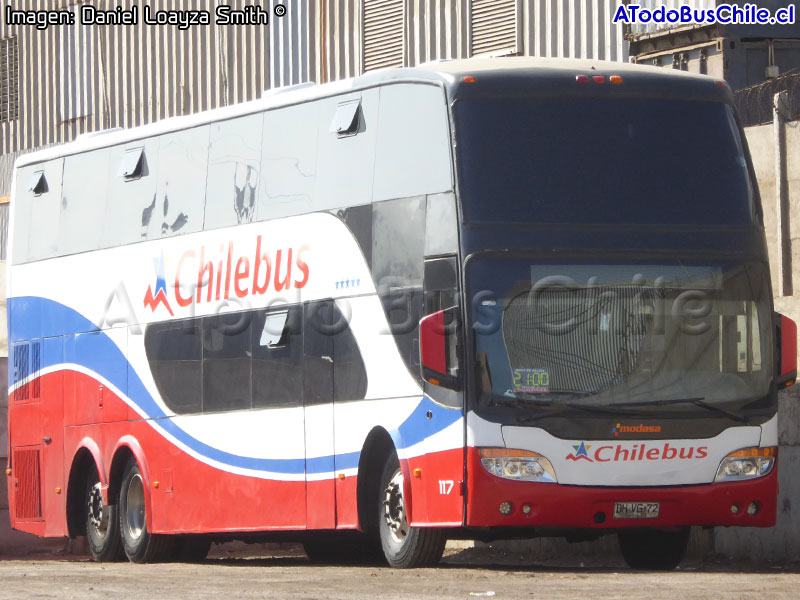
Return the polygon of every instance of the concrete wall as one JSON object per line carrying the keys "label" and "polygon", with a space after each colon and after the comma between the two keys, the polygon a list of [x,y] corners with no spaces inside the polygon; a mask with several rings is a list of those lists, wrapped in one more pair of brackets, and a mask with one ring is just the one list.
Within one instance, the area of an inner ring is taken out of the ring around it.
{"label": "concrete wall", "polygon": [[[763,530],[742,528],[718,529],[715,533],[715,550],[729,556],[754,560],[793,561],[800,555],[800,462],[800,384],[781,393],[779,409],[780,428],[778,521],[774,529]],[[786,157],[788,188],[789,244],[790,257],[784,277],[790,274],[792,281],[791,295],[782,295],[779,283],[779,272],[781,268],[781,247],[778,216],[780,205],[777,195],[776,172],[776,138],[773,124],[747,128],[746,134],[756,172],[763,205],[776,310],[800,323],[800,120],[784,124],[786,139]]]}

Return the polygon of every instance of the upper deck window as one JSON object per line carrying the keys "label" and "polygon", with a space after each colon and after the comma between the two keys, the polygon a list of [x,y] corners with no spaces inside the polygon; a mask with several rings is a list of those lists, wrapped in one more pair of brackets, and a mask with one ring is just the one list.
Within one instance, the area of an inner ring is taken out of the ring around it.
{"label": "upper deck window", "polygon": [[141,178],[144,173],[144,147],[136,147],[126,150],[117,173],[117,175],[123,177],[127,180],[133,180]]}
{"label": "upper deck window", "polygon": [[360,119],[360,110],[361,99],[356,99],[339,103],[330,127],[329,131],[336,134],[341,137],[358,134]]}
{"label": "upper deck window", "polygon": [[466,221],[541,224],[749,225],[756,219],[754,198],[743,143],[730,106],[718,102],[649,98],[506,97],[458,100],[454,107],[457,141],[459,186]]}
{"label": "upper deck window", "polygon": [[32,192],[36,197],[48,191],[48,187],[46,179],[43,170],[35,171],[31,179],[28,186],[28,191]]}

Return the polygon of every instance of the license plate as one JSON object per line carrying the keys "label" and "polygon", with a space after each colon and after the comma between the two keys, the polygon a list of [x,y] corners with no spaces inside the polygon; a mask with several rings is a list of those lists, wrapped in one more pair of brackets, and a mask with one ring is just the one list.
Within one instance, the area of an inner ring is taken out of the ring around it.
{"label": "license plate", "polygon": [[628,519],[639,518],[655,518],[659,516],[660,503],[654,502],[617,502],[614,506],[614,518],[624,518]]}

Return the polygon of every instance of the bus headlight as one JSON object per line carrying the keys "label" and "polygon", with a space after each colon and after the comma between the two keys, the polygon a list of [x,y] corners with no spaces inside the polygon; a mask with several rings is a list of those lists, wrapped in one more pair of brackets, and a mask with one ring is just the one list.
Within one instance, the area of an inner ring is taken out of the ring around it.
{"label": "bus headlight", "polygon": [[764,448],[752,447],[739,450],[728,455],[721,461],[714,482],[737,481],[751,479],[768,475],[774,467],[777,451],[777,447],[768,447]]}
{"label": "bus headlight", "polygon": [[501,448],[480,448],[479,452],[484,468],[493,475],[512,480],[542,482],[557,482],[554,470],[549,460],[536,452],[521,450]]}

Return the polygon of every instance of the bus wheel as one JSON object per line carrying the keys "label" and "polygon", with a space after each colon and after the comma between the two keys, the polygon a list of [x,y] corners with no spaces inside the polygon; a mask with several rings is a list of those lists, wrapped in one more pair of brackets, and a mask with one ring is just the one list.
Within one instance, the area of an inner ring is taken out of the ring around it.
{"label": "bus wheel", "polygon": [[123,549],[129,560],[136,563],[155,562],[167,557],[171,549],[173,540],[168,536],[150,534],[147,530],[144,482],[135,458],[131,458],[126,466],[125,473],[120,490],[119,507],[119,523]]}
{"label": "bus wheel", "polygon": [[653,530],[622,532],[618,534],[620,548],[626,562],[631,568],[639,570],[674,570],[686,554],[689,538],[689,529],[685,528],[678,531],[667,531]]}
{"label": "bus wheel", "polygon": [[95,470],[87,479],[85,492],[86,520],[86,535],[90,554],[95,561],[102,562],[110,562],[122,559],[122,550],[118,520],[115,505],[106,505],[103,501],[99,478]]}
{"label": "bus wheel", "polygon": [[409,568],[434,565],[440,561],[447,540],[444,534],[440,529],[411,527],[408,523],[403,492],[403,475],[396,455],[392,454],[385,466],[382,474],[378,507],[379,532],[382,546],[386,559],[390,566],[397,568]]}

